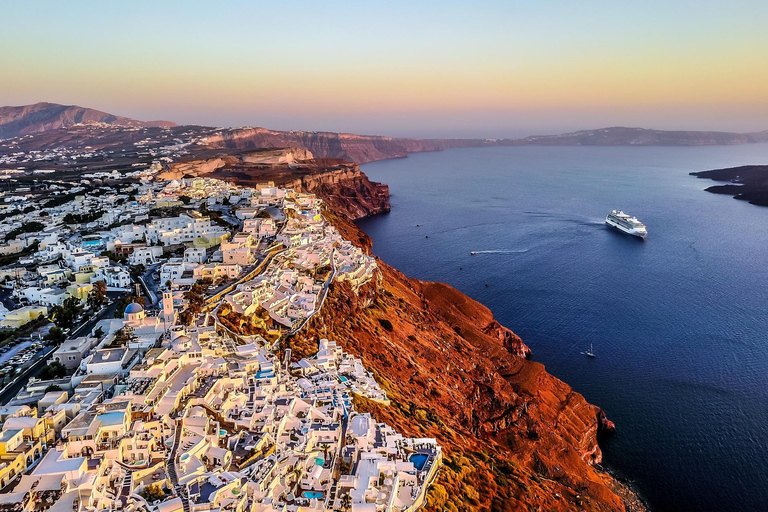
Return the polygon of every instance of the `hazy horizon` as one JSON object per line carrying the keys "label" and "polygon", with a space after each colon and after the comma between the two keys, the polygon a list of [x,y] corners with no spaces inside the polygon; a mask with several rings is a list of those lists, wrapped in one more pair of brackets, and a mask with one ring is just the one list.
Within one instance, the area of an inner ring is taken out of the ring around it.
{"label": "hazy horizon", "polygon": [[768,129],[768,32],[768,4],[745,0],[702,7],[700,2],[657,0],[629,5],[592,0],[577,4],[488,2],[472,5],[450,2],[395,3],[368,5],[339,1],[318,4],[302,1],[260,6],[245,2],[221,2],[214,8],[203,2],[131,3],[130,7],[92,2],[14,4],[0,39],[8,50],[0,54],[0,64],[10,79],[0,82],[0,104],[15,105],[46,101],[84,106],[138,119],[218,126],[260,126],[281,130],[293,129],[418,137],[519,137],[615,126],[641,127],[666,130],[759,131]]}

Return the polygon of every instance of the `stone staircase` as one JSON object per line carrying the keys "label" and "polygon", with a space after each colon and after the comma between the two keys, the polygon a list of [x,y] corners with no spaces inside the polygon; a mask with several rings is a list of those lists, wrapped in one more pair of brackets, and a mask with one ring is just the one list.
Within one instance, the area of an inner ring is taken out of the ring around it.
{"label": "stone staircase", "polygon": [[176,467],[176,460],[178,448],[180,444],[182,429],[181,421],[178,420],[174,437],[174,443],[169,457],[166,463],[167,473],[178,497],[181,499],[184,512],[190,512],[189,498],[188,497],[186,491],[179,483]]}

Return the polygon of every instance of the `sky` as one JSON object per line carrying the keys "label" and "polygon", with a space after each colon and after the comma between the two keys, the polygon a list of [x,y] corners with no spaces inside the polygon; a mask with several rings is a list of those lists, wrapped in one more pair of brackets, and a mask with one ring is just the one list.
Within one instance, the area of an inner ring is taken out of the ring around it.
{"label": "sky", "polygon": [[661,129],[755,131],[768,129],[768,0],[694,1],[682,0],[608,1],[588,0],[426,1],[242,1],[20,2],[1,0],[4,5],[0,44],[0,105],[19,105],[44,101],[85,106],[143,120],[162,119],[188,124],[318,130],[419,137],[514,137],[613,126],[636,126]]}

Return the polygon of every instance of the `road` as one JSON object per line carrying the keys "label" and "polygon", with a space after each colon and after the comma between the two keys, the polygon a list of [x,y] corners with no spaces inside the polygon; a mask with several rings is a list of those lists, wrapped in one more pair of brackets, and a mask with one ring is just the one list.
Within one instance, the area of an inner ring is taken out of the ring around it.
{"label": "road", "polygon": [[[57,347],[52,347],[32,364],[19,380],[12,385],[0,392],[0,404],[4,405],[16,396],[20,390],[26,386],[30,378],[37,376],[46,364],[47,359]],[[72,331],[69,338],[83,336],[91,332],[91,331],[99,321],[105,318],[113,318],[117,307],[118,298],[122,296],[122,292],[108,292],[107,295],[113,300],[110,304],[106,306],[97,314]]]}
{"label": "road", "polygon": [[159,294],[158,292],[160,283],[154,278],[154,273],[158,271],[162,264],[160,263],[156,263],[149,266],[142,276],[139,276],[139,281],[150,301],[147,305],[150,307],[156,307],[159,301]]}
{"label": "road", "polygon": [[97,314],[86,321],[71,332],[69,337],[72,338],[86,335],[91,331],[100,320],[107,318],[113,318],[120,298],[124,295],[124,292],[107,292],[107,296],[111,299],[111,302],[100,310]]}
{"label": "road", "polygon": [[16,382],[4,389],[0,393],[0,404],[4,405],[16,396],[21,389],[25,387],[30,378],[37,376],[46,363],[48,356],[54,351],[56,347],[50,347],[46,352],[42,353],[42,357],[38,359],[21,374]]}
{"label": "road", "polygon": [[322,296],[317,306],[310,315],[300,322],[298,326],[292,328],[290,332],[286,334],[286,338],[291,336],[303,328],[313,315],[320,311],[323,305],[331,283],[336,275],[337,271],[334,258],[335,252],[335,247],[331,253],[331,258],[332,270],[323,287]]}
{"label": "road", "polygon": [[206,299],[205,309],[218,306],[217,302],[225,295],[235,289],[238,284],[252,280],[267,267],[269,263],[275,256],[284,252],[284,249],[270,251],[260,263],[252,267],[248,267],[248,270],[235,282],[227,285]]}

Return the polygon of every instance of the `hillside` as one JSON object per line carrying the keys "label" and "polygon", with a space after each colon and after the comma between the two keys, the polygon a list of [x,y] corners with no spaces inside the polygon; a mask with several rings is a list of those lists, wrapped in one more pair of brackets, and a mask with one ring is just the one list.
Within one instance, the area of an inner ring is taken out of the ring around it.
{"label": "hillside", "polygon": [[[333,283],[325,306],[289,344],[293,359],[314,353],[318,336],[338,340],[349,351],[361,357],[387,391],[392,403],[387,407],[357,398],[356,406],[413,437],[437,437],[446,450],[445,464],[429,494],[427,510],[474,511],[553,510],[644,511],[644,506],[629,489],[595,466],[603,460],[597,437],[614,427],[601,411],[567,385],[546,372],[544,366],[527,358],[531,351],[515,333],[498,323],[486,308],[448,285],[411,279],[380,261],[381,277],[355,293],[347,283]],[[370,250],[370,240],[347,220],[330,212],[331,218],[344,235]]]}
{"label": "hillside", "polygon": [[[380,276],[356,291],[347,283],[333,282],[324,306],[283,348],[290,348],[293,360],[316,353],[318,337],[338,340],[344,348],[362,359],[386,389],[392,405],[384,406],[358,398],[355,405],[410,436],[438,438],[446,453],[445,464],[429,494],[427,511],[492,510],[557,510],[642,511],[645,507],[626,486],[596,467],[603,460],[597,438],[615,428],[598,407],[588,403],[584,397],[547,372],[542,364],[530,360],[531,351],[518,336],[495,320],[489,309],[446,284],[414,280],[379,261]],[[275,166],[234,170],[237,164],[229,162],[209,173],[244,185],[266,180],[285,183],[298,190],[317,193],[330,206],[324,213],[344,237],[371,253],[371,241],[350,219],[389,210],[387,186],[371,182],[353,163],[323,168],[317,160],[315,166],[292,168]]]}
{"label": "hillside", "polygon": [[175,126],[173,122],[163,121],[152,121],[144,122],[103,112],[98,110],[77,106],[42,102],[31,105],[0,107],[0,138],[8,138],[66,128],[79,124],[96,124],[131,127],[166,127]]}
{"label": "hillside", "polygon": [[410,153],[433,151],[439,151],[454,147],[479,147],[493,145],[493,142],[480,139],[431,139],[399,138],[371,135],[359,135],[347,133],[295,131],[278,131],[254,127],[227,129],[208,138],[208,145],[213,148],[240,149],[298,147],[309,150],[319,158],[337,158],[361,164],[384,159],[405,157]]}
{"label": "hillside", "polygon": [[[768,142],[768,132],[742,133],[707,131],[669,131],[637,128],[613,127],[555,135],[541,135],[515,139],[464,139],[404,138],[331,132],[299,131],[279,131],[259,127],[219,128],[184,124],[175,128],[173,136],[184,140],[191,136],[203,138],[202,146],[210,150],[226,152],[262,149],[298,148],[310,151],[317,158],[340,159],[361,164],[384,159],[405,157],[411,153],[437,151],[459,147],[519,146],[541,145],[550,146],[621,146],[625,145],[656,146],[729,145]],[[29,135],[36,136],[15,142],[14,149],[27,151],[49,149],[70,143],[73,139],[96,148],[119,150],[134,144],[147,136],[125,128],[140,127],[172,127],[176,124],[165,121],[139,121],[87,108],[49,103],[38,103],[33,105],[0,108],[0,139]],[[100,128],[93,133],[79,133],[91,128]],[[68,128],[77,127],[78,134],[70,134]]]}
{"label": "hillside", "polygon": [[619,146],[628,145],[651,146],[687,146],[710,145],[730,145],[768,142],[768,131],[752,133],[742,133],[707,131],[669,131],[638,128],[616,127],[591,130],[586,130],[557,135],[531,136],[525,138],[503,141],[498,144],[521,145],[541,145],[564,146],[584,145],[597,146]]}
{"label": "hillside", "polygon": [[708,192],[731,195],[736,199],[745,200],[752,204],[763,206],[768,206],[768,165],[752,165],[689,173],[693,175],[705,179],[722,182],[730,182],[726,185],[714,185],[704,189]]}

